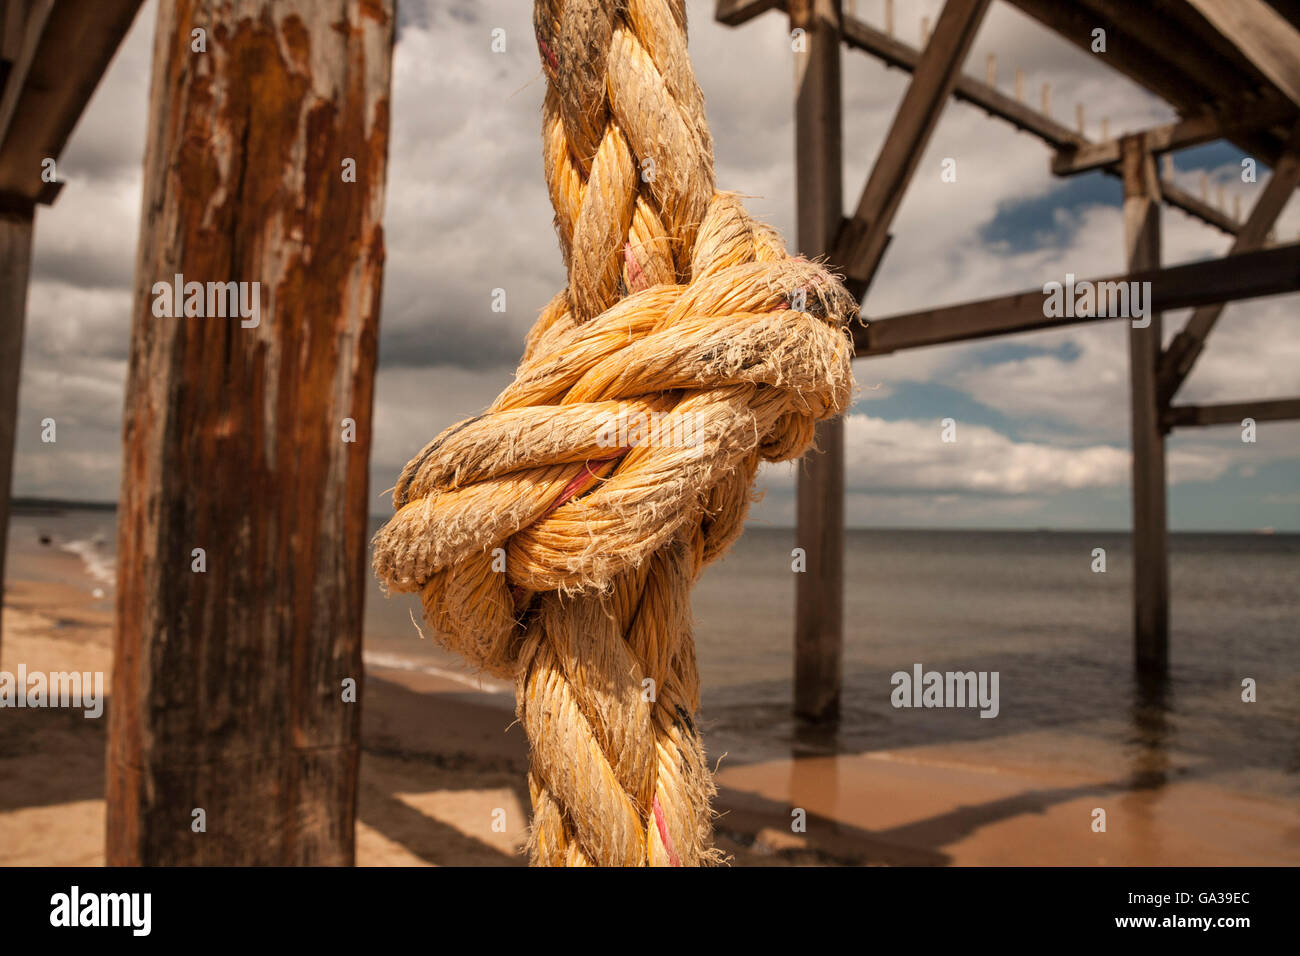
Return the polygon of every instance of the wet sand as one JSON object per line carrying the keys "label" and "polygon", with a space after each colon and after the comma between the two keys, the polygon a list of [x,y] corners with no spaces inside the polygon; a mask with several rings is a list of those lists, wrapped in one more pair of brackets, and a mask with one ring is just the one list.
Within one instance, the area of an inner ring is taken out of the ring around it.
{"label": "wet sand", "polygon": [[[1208,767],[1167,762],[1157,752],[1139,760],[1081,740],[1076,771],[1007,762],[989,744],[963,743],[836,756],[810,756],[739,765],[723,760],[718,776],[718,842],[738,865],[1201,865],[1300,864],[1300,807],[1293,801],[1226,788]],[[367,668],[357,840],[358,865],[521,865],[527,823],[526,742],[508,695],[480,692],[436,675],[371,666]],[[0,709],[0,865],[98,865],[103,863],[105,718],[87,720],[80,711]],[[80,590],[55,581],[10,581],[4,613],[0,671],[102,670],[111,681],[111,608]],[[1106,811],[1106,832],[1093,832],[1094,810]],[[792,832],[795,809],[804,811],[806,832]]]}

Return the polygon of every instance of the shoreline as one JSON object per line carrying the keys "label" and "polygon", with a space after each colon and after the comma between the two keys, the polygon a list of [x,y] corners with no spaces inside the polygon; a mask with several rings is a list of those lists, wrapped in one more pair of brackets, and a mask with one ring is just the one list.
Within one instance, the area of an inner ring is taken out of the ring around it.
{"label": "shoreline", "polygon": [[[993,759],[987,745],[949,742],[851,754],[799,756],[742,763],[717,756],[717,841],[736,865],[1294,865],[1300,862],[1300,835],[1295,801],[1226,789],[1199,773],[1195,759],[1159,768],[1158,785],[1138,767],[1087,757],[1071,772]],[[522,865],[528,813],[526,740],[514,717],[512,696],[433,666],[386,667],[367,661],[357,836],[357,865]],[[86,720],[78,710],[0,711],[0,865],[103,865],[105,719]],[[66,583],[11,581],[3,621],[0,670],[100,670],[111,673],[111,610]],[[1100,807],[1107,811],[1107,833],[1092,832],[1093,812]],[[792,814],[805,811],[806,832],[792,832]],[[493,814],[504,811],[505,832],[492,829]]]}
{"label": "shoreline", "polygon": [[[846,532],[964,532],[982,534],[1076,534],[1129,535],[1132,530],[1124,527],[978,526],[883,525],[845,525]],[[48,516],[77,511],[117,512],[118,501],[80,501],[26,497],[14,497],[10,502],[11,515]],[[1169,528],[1169,536],[1234,535],[1253,535],[1287,537],[1300,536],[1300,527],[1280,529],[1266,526],[1249,528]],[[756,521],[746,526],[745,531],[769,531],[794,533],[795,525],[780,525]],[[383,524],[391,518],[392,514],[369,514],[368,522]]]}

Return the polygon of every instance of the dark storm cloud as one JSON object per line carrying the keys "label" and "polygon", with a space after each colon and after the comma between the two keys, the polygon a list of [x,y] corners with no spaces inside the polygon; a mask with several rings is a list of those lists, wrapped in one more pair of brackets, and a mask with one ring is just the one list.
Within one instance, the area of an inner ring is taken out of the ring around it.
{"label": "dark storm cloud", "polygon": [[134,247],[123,244],[116,247],[99,248],[92,251],[59,248],[43,249],[33,262],[31,273],[32,280],[66,284],[78,288],[129,291],[133,286]]}
{"label": "dark storm cloud", "polygon": [[381,336],[379,359],[381,369],[433,367],[447,365],[476,370],[516,364],[522,351],[525,333],[509,323],[461,322],[443,320],[434,325],[409,325],[403,328],[390,329]]}

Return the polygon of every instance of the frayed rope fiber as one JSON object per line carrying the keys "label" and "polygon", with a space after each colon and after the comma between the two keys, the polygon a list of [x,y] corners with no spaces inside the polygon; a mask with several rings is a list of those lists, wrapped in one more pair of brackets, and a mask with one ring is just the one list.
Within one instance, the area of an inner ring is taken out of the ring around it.
{"label": "frayed rope fiber", "polygon": [[[531,859],[535,865],[701,865],[722,861],[712,842],[710,799],[715,791],[694,720],[700,702],[688,590],[704,566],[724,552],[741,532],[758,462],[795,459],[811,445],[816,422],[843,412],[852,396],[851,343],[845,327],[857,306],[835,277],[818,264],[789,256],[775,230],[751,219],[733,194],[715,192],[712,150],[702,95],[688,60],[684,0],[535,0],[534,21],[548,87],[544,107],[544,165],[569,282],[532,328],[514,381],[484,414],[446,429],[406,466],[394,490],[395,515],[375,538],[374,569],[390,590],[417,592],[439,638],[478,669],[516,681],[518,715],[530,741]],[[691,441],[609,441],[612,422],[665,414],[693,424]]]}

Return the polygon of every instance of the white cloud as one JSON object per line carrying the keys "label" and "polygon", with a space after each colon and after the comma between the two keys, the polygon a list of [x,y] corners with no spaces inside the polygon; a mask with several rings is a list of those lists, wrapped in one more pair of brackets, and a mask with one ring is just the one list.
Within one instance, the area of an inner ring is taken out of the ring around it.
{"label": "white cloud", "polygon": [[[484,407],[504,385],[535,313],[564,283],[541,167],[540,104],[544,89],[527,4],[510,1],[404,3],[406,19],[395,54],[386,238],[387,254],[372,467],[375,493],[389,486],[406,460],[440,429]],[[1127,332],[1117,323],[1030,334],[1010,341],[1053,350],[1050,354],[1008,356],[999,340],[921,349],[854,363],[862,392],[850,421],[849,504],[921,523],[959,513],[958,501],[995,520],[1030,514],[1065,495],[1103,489],[1121,496],[1128,482]],[[155,9],[144,7],[59,164],[69,183],[58,203],[38,217],[22,396],[16,492],[106,498],[115,487],[150,58]],[[1115,205],[1088,205],[1042,213],[1043,242],[989,241],[985,230],[1012,205],[1045,198],[1064,184],[1049,173],[1050,153],[1041,143],[962,103],[948,105],[892,228],[895,236],[865,308],[876,316],[1035,288],[1070,271],[1081,277],[1118,273],[1124,266],[1123,222]],[[719,186],[748,194],[747,207],[794,239],[792,60],[786,16],[769,13],[736,30],[713,22],[713,0],[689,0],[692,52],[714,136]],[[1086,102],[1090,132],[1107,116],[1112,134],[1172,119],[1168,106],[1006,4],[994,4],[970,54],[966,71],[982,77],[987,53],[998,53],[1001,89],[1010,91],[1017,67],[1025,72],[1026,100],[1037,104],[1043,82],[1053,84],[1056,118],[1073,126],[1075,100]],[[1230,306],[1179,400],[1205,402],[1294,395],[1300,387],[1300,339],[1293,327],[1294,301],[1285,298]],[[844,51],[844,204],[852,211],[909,78],[858,51]],[[1296,457],[1296,428],[1269,423],[1258,445],[1243,449],[1230,430],[1175,434],[1169,455],[1172,481],[1212,480],[1228,467]],[[937,421],[888,421],[864,413],[880,400],[897,400],[908,384],[951,388],[1007,417],[1016,437],[959,420],[958,444],[940,444]],[[1177,212],[1165,210],[1164,260],[1173,263],[1226,252],[1229,239]],[[45,408],[78,423],[78,441],[54,448],[32,445],[30,416]],[[916,44],[920,16],[937,17],[941,0],[896,5],[898,37]],[[1227,162],[1210,176],[1249,207],[1260,186],[1239,183],[1238,167]],[[768,469],[765,477],[777,500],[792,487],[790,473]],[[883,3],[858,0],[859,15],[879,26]],[[509,312],[488,310],[492,288],[507,288]],[[1300,228],[1300,203],[1281,218],[1284,237]],[[957,159],[957,183],[939,181],[940,160]],[[507,53],[490,52],[491,29],[506,29]],[[1179,182],[1197,192],[1199,175],[1180,169]],[[1166,338],[1186,316],[1166,316]]]}

